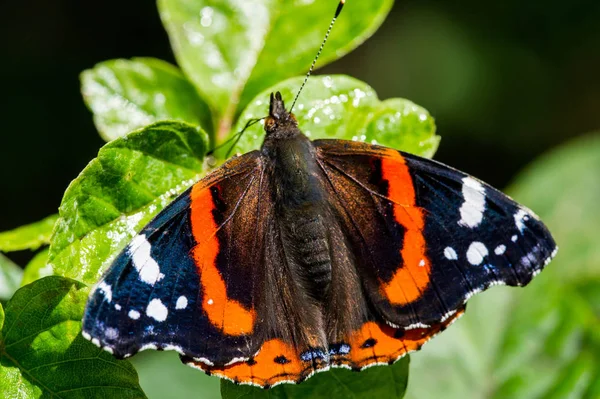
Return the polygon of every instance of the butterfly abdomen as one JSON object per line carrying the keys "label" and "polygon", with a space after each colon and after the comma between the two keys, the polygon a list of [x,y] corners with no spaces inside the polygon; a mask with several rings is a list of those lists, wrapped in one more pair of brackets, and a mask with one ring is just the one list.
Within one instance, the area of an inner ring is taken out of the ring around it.
{"label": "butterfly abdomen", "polygon": [[326,225],[324,218],[326,207],[325,193],[322,184],[323,179],[315,157],[315,151],[311,141],[296,128],[296,132],[288,137],[266,144],[272,166],[272,185],[279,189],[274,193],[277,206],[276,214],[283,232],[282,237],[286,255],[295,272],[301,280],[303,287],[313,298],[320,300],[324,298],[331,282],[331,258]]}
{"label": "butterfly abdomen", "polygon": [[291,224],[291,233],[289,237],[292,242],[293,239],[294,253],[299,269],[299,273],[307,284],[307,288],[312,297],[318,299],[323,299],[329,288],[332,276],[332,267],[329,244],[327,238],[326,229],[321,215],[315,214],[297,218],[297,220]]}

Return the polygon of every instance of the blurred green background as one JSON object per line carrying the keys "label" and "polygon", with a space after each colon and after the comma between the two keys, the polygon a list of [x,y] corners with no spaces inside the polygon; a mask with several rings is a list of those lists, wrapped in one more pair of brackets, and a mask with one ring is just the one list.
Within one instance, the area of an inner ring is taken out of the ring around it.
{"label": "blurred green background", "polygon": [[[566,2],[462,1],[397,1],[385,23],[365,45],[317,73],[345,73],[369,83],[382,98],[405,97],[428,109],[435,118],[442,141],[435,158],[504,189],[520,170],[538,156],[574,137],[600,129],[600,2],[591,0]],[[515,372],[514,363],[536,361],[536,373],[552,380],[537,391],[557,393],[552,397],[578,397],[574,387],[582,380],[588,395],[600,394],[600,382],[595,389],[589,381],[600,380],[600,338],[589,331],[598,331],[599,324],[600,304],[599,284],[590,285],[600,278],[598,239],[600,215],[600,141],[582,138],[571,148],[537,164],[512,185],[511,194],[544,216],[562,248],[559,261],[523,294],[506,296],[500,288],[475,300],[467,317],[434,342],[431,349],[413,356],[409,397],[427,397],[432,374],[459,398],[466,391],[476,391],[472,397],[485,397],[494,390],[497,397],[510,397],[513,392],[528,392],[528,397],[549,397],[522,390],[523,381],[531,380],[527,373]],[[79,73],[102,60],[148,55],[176,64],[154,2],[136,0],[95,2],[26,0],[0,3],[0,74],[2,78],[0,168],[3,186],[0,197],[0,231],[40,219],[55,212],[65,189],[103,145],[79,93]],[[156,377],[167,367],[178,371],[168,377],[212,386],[217,398],[218,381],[180,365],[174,354],[149,353],[135,357],[143,386],[157,398],[174,393],[173,386]],[[524,348],[510,339],[519,335],[510,326],[530,322]],[[9,255],[22,265],[32,254],[24,252]],[[458,374],[447,373],[449,365],[461,358],[468,359],[457,365]],[[494,349],[503,356],[481,355],[484,351]],[[519,301],[538,305],[521,309]],[[531,339],[546,345],[541,350]],[[573,311],[572,303],[585,303]],[[501,382],[484,379],[496,375]],[[485,340],[468,334],[485,334]],[[330,14],[317,23],[325,25]],[[578,327],[569,328],[569,319]]]}

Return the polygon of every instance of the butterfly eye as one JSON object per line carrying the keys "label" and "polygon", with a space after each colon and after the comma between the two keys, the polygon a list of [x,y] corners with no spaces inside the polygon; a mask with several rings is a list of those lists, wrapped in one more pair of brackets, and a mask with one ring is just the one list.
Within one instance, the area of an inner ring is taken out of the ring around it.
{"label": "butterfly eye", "polygon": [[275,119],[271,117],[267,117],[265,120],[265,130],[269,132],[270,131],[271,131],[275,128],[276,124],[276,123]]}

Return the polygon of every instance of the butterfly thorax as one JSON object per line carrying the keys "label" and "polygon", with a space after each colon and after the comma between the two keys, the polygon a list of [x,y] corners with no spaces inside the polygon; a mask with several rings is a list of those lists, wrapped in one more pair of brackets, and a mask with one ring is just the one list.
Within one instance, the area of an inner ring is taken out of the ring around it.
{"label": "butterfly thorax", "polygon": [[308,292],[316,299],[322,299],[327,292],[331,279],[331,257],[325,222],[328,211],[324,195],[323,176],[317,161],[315,148],[312,143],[299,129],[293,115],[287,112],[280,97],[272,96],[270,115],[265,124],[267,135],[263,144],[262,151],[270,166],[268,174],[272,189],[273,203],[277,204],[275,210],[280,228],[280,234],[286,258],[291,269],[295,271]]}

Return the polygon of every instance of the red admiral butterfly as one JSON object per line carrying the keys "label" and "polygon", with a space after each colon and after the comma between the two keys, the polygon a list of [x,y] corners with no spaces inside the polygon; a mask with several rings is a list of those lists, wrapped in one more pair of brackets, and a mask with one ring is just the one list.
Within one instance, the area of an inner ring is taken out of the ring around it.
{"label": "red admiral butterfly", "polygon": [[91,294],[83,321],[83,336],[121,359],[147,348],[178,351],[184,363],[235,382],[267,387],[284,382],[299,382],[328,367],[345,367],[357,370],[376,364],[388,364],[415,350],[462,315],[469,297],[495,284],[525,286],[553,257],[557,248],[548,230],[533,213],[484,183],[440,163],[376,145],[342,140],[309,140],[300,130],[294,115],[286,110],[280,93],[271,94],[269,115],[265,121],[266,136],[261,149],[233,158],[178,197],[138,234],[119,256]]}

